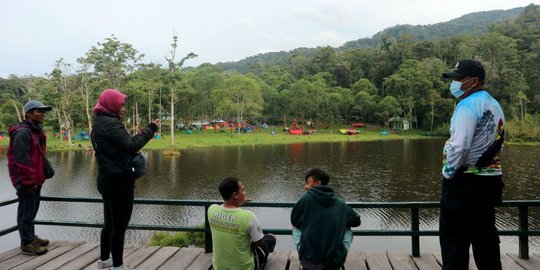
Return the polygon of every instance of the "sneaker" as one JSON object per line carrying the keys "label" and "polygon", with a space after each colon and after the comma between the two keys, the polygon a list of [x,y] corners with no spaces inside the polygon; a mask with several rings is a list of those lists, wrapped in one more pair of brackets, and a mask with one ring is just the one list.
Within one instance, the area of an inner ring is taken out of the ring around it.
{"label": "sneaker", "polygon": [[44,254],[49,250],[45,247],[41,246],[37,240],[35,238],[32,242],[26,245],[24,245],[21,247],[21,251],[25,254],[32,255],[40,255]]}
{"label": "sneaker", "polygon": [[49,240],[47,239],[42,239],[37,236],[36,235],[36,239],[40,246],[47,246],[49,244]]}
{"label": "sneaker", "polygon": [[108,258],[110,259],[104,260],[105,261],[99,260],[97,263],[97,268],[100,269],[105,269],[109,268],[113,266],[112,258]]}

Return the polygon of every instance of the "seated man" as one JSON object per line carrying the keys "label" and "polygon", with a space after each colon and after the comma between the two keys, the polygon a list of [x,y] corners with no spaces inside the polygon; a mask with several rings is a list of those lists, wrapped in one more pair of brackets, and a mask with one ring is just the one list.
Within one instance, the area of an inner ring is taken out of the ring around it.
{"label": "seated man", "polygon": [[359,226],[361,222],[359,214],[357,213],[340,198],[336,194],[330,185],[328,185],[330,178],[326,172],[318,168],[315,168],[308,171],[305,176],[305,184],[304,188],[307,192],[302,197],[294,206],[291,215],[291,222],[293,226],[293,238],[297,247],[300,261],[304,269],[339,269],[345,263],[346,257],[352,241],[352,232],[349,228]]}
{"label": "seated man", "polygon": [[219,191],[224,201],[222,205],[212,204],[208,210],[208,220],[211,228],[213,248],[213,256],[212,261],[213,269],[218,270],[244,270],[263,269],[265,263],[269,253],[273,251],[276,243],[276,238],[270,234],[264,235],[253,212],[239,208],[246,202],[245,187],[239,179],[235,177],[228,177],[223,179],[219,186]]}

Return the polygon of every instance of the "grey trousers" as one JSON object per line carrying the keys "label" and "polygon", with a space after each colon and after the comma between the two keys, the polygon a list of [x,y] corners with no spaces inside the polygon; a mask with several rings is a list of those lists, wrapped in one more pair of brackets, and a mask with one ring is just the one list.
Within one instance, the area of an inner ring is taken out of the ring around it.
{"label": "grey trousers", "polygon": [[40,196],[41,186],[35,186],[33,187],[23,187],[17,190],[18,201],[17,224],[20,237],[21,241],[21,245],[26,245],[33,241],[36,237],[34,227],[34,221],[38,211],[40,203]]}

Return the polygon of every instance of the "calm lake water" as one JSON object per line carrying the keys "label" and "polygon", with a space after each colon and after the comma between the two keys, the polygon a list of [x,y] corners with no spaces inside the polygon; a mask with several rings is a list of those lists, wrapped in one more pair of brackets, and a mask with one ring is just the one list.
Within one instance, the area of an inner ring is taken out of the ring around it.
{"label": "calm lake water", "polygon": [[[320,143],[260,146],[216,147],[182,150],[180,156],[166,155],[159,151],[144,151],[148,161],[148,174],[137,181],[136,197],[163,199],[199,199],[220,200],[217,185],[221,178],[233,175],[240,177],[245,184],[248,197],[255,201],[282,201],[295,202],[303,193],[303,172],[310,167],[321,167],[331,172],[333,185],[338,193],[347,201],[393,202],[400,201],[437,201],[439,197],[442,139],[366,142]],[[92,151],[49,152],[50,158],[56,169],[56,175],[43,186],[42,195],[53,196],[99,197],[95,184],[97,165]],[[504,179],[506,184],[505,199],[540,199],[540,176],[537,172],[539,168],[540,146],[506,146],[503,153]],[[152,206],[135,206],[131,223],[142,224],[196,225],[204,222],[204,209],[200,207]],[[102,222],[101,204],[43,202],[37,218],[45,220],[96,222]],[[405,229],[410,227],[408,210],[365,209],[359,210],[362,220],[361,229]],[[353,250],[385,250],[410,252],[410,237],[374,237],[364,236],[353,239]],[[50,226],[36,226],[38,235],[54,239],[79,239],[87,241],[99,241],[99,229]],[[264,228],[289,228],[289,209],[251,208],[256,214]],[[7,170],[6,149],[0,147],[0,201],[15,198],[15,192],[11,184]],[[517,229],[517,209],[499,209],[497,224],[500,229]],[[434,229],[438,227],[438,210],[421,210],[421,229]],[[0,208],[0,229],[15,225],[16,205]],[[439,252],[438,237],[421,237],[421,252]],[[151,232],[130,230],[127,234],[127,242],[135,244],[145,242]],[[18,233],[0,237],[0,251],[18,246]],[[502,237],[502,248],[503,252],[518,253],[517,237]],[[289,236],[278,236],[278,249],[292,250],[293,246]],[[540,210],[532,208],[530,219],[531,228],[540,228]],[[531,251],[540,252],[540,237],[530,237]]]}

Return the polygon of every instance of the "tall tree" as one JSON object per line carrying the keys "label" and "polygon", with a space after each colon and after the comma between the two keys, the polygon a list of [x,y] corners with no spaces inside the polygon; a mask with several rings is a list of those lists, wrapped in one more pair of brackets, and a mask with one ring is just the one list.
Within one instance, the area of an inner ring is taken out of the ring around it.
{"label": "tall tree", "polygon": [[178,46],[178,37],[175,32],[173,36],[170,52],[170,56],[165,58],[168,63],[170,75],[168,80],[171,93],[170,94],[170,104],[171,108],[170,123],[171,135],[170,133],[171,141],[171,145],[175,144],[174,132],[175,126],[175,112],[174,108],[177,83],[181,78],[181,74],[178,72],[183,65],[186,60],[197,57],[197,56],[194,52],[189,53],[184,57],[180,61],[176,62],[176,50]]}
{"label": "tall tree", "polygon": [[68,63],[67,65],[61,57],[56,63],[55,67],[51,74],[51,76],[56,88],[57,99],[55,99],[55,106],[58,117],[60,128],[65,130],[67,133],[67,137],[69,145],[73,145],[71,137],[74,133],[73,111],[74,103],[76,96],[76,77],[70,73],[71,67]]}

